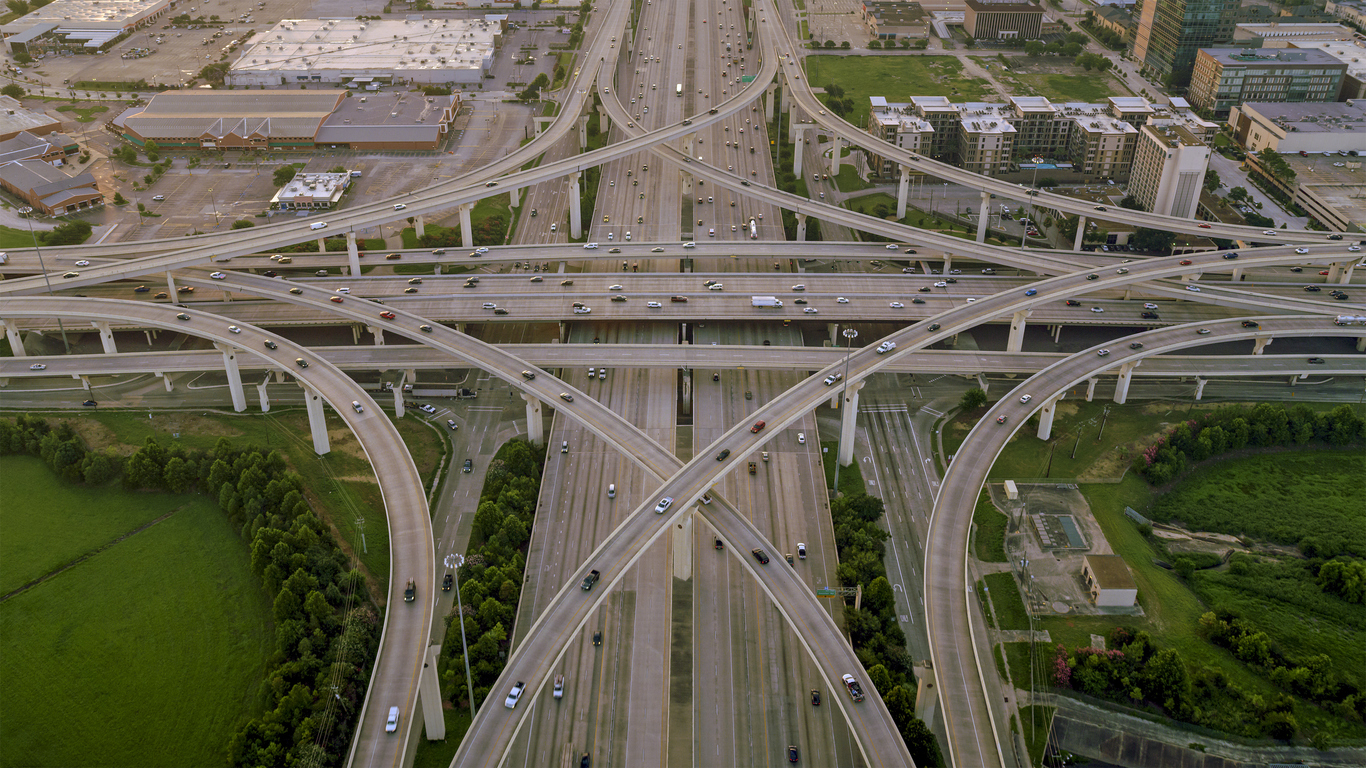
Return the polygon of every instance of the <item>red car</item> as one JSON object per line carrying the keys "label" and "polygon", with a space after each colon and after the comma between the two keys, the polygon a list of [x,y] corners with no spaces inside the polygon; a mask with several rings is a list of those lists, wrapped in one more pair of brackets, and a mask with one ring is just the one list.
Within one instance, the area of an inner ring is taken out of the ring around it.
{"label": "red car", "polygon": [[1180,260],[1179,264],[1183,266],[1191,265],[1192,261],[1188,259]]}
{"label": "red car", "polygon": [[757,433],[761,431],[766,425],[765,421],[760,420],[755,423],[751,428],[751,433]]}
{"label": "red car", "polygon": [[339,304],[343,302],[343,298],[340,296],[333,296],[329,299],[334,303],[338,303]]}
{"label": "red car", "polygon": [[396,317],[395,313],[388,311],[384,311],[380,313],[380,317],[384,319],[391,320],[395,319]]}
{"label": "red car", "polygon": [[1204,228],[1208,229],[1211,228],[1211,225],[1203,223],[1199,224],[1198,223],[1198,228]]}
{"label": "red car", "polygon": [[1329,275],[1329,271],[1325,270],[1324,271],[1320,271],[1319,274],[1321,276],[1325,276]]}

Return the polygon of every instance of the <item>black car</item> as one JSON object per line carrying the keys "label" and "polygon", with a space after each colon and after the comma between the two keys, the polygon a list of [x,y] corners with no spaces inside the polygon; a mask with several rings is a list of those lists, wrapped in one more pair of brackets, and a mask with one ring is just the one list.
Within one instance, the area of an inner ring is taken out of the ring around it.
{"label": "black car", "polygon": [[926,302],[922,299],[918,297],[916,297],[912,299],[912,303],[915,304],[925,304]]}
{"label": "black car", "polygon": [[274,350],[278,348],[277,343],[271,340],[265,340],[264,345],[267,349]]}
{"label": "black car", "polygon": [[1310,364],[1326,364],[1324,358],[1318,357],[1311,357],[1306,361]]}
{"label": "black car", "polygon": [[1349,294],[1340,291],[1332,294],[1332,295],[1335,300],[1344,301],[1349,299]]}
{"label": "black car", "polygon": [[471,459],[465,459],[462,469],[463,473],[468,473],[472,472],[473,465]]}
{"label": "black car", "polygon": [[932,323],[927,329],[932,332],[939,330],[941,326],[937,323]]}
{"label": "black car", "polygon": [[724,449],[717,455],[716,460],[719,461],[723,461],[730,456],[731,452],[730,449]]}
{"label": "black car", "polygon": [[1145,311],[1140,314],[1143,319],[1159,319],[1159,315],[1155,312],[1149,311]]}
{"label": "black car", "polygon": [[917,290],[918,292],[925,293],[933,292],[929,286],[923,286]]}
{"label": "black car", "polygon": [[799,760],[799,754],[798,747],[794,745],[790,745],[787,747],[788,759],[790,763],[797,763]]}
{"label": "black car", "polygon": [[1224,260],[1232,260],[1238,258],[1238,253],[1234,252],[1230,252],[1223,255]]}
{"label": "black car", "polygon": [[450,591],[453,584],[453,575],[450,573],[446,573],[443,578],[442,587],[441,586],[442,591]]}
{"label": "black car", "polygon": [[1132,342],[1129,346],[1130,348],[1135,350],[1142,349],[1144,345],[1140,342]]}
{"label": "black car", "polygon": [[581,758],[580,764],[580,768],[590,768],[591,764],[591,760],[590,753],[584,752]]}
{"label": "black car", "polygon": [[97,407],[98,405],[97,401],[91,400],[86,400],[81,404],[85,407]]}
{"label": "black car", "polygon": [[1304,285],[1304,290],[1308,292],[1319,292],[1322,290],[1320,286],[1316,285]]}
{"label": "black car", "polygon": [[593,644],[596,646],[600,646],[602,641],[602,634],[600,630],[594,632],[593,639]]}
{"label": "black car", "polygon": [[1065,303],[1066,306],[1081,306],[1081,302],[1078,300],[1066,300]]}
{"label": "black car", "polygon": [[1086,279],[1089,280],[1094,280],[1098,279],[1098,275],[1096,274],[1089,274]]}
{"label": "black car", "polygon": [[1244,320],[1246,321],[1242,321],[1241,326],[1245,328],[1259,328],[1259,324],[1254,321]]}
{"label": "black car", "polygon": [[752,554],[759,563],[765,565],[769,563],[769,558],[762,549],[757,548],[752,550]]}
{"label": "black car", "polygon": [[794,303],[798,305],[804,305],[808,304],[808,301],[804,299],[797,299]]}
{"label": "black car", "polygon": [[821,702],[821,695],[819,689],[811,689],[811,702],[813,706],[819,706]]}

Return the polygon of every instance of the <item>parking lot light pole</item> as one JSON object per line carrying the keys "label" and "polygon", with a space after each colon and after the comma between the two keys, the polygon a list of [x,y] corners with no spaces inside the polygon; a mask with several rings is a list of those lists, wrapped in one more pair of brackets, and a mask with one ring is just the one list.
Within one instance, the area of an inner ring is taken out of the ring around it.
{"label": "parking lot light pole", "polygon": [[[844,389],[841,395],[844,399],[844,403],[841,407],[847,407],[848,400],[847,393],[849,382],[847,378],[848,372],[849,362],[852,346],[852,342],[858,335],[858,330],[850,328],[844,328],[841,333],[847,341],[845,362],[844,369]],[[834,480],[834,487],[833,491],[836,496],[839,492],[839,476],[840,464],[838,454],[837,456]],[[841,420],[845,417],[841,412]]]}
{"label": "parking lot light pole", "polygon": [[475,716],[476,708],[473,693],[471,673],[468,661],[468,649],[465,635],[458,575],[458,568],[464,563],[464,557],[459,554],[450,554],[445,559],[445,563],[454,573],[454,577],[457,605],[457,619],[460,624],[460,630],[462,645],[462,656],[464,661],[465,675],[472,719]]}
{"label": "parking lot light pole", "polygon": [[[39,261],[44,280],[50,296],[55,296],[50,280],[50,276],[47,271],[44,262],[32,224],[32,214],[34,210],[31,206],[25,206],[18,211],[27,221],[33,242],[34,249]],[[63,341],[66,354],[70,354],[69,344],[61,317],[57,316],[57,320]]]}

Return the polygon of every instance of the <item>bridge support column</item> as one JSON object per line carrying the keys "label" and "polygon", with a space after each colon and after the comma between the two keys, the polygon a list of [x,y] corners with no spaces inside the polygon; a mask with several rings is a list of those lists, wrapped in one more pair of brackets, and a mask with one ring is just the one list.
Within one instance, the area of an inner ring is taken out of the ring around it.
{"label": "bridge support column", "polygon": [[437,670],[442,646],[437,644],[426,647],[423,664],[419,679],[419,692],[424,724],[428,741],[445,740],[446,734],[439,677]]}
{"label": "bridge support column", "polygon": [[415,233],[418,238],[425,236],[425,220],[424,215],[420,214],[415,217],[414,222]]}
{"label": "bridge support column", "polygon": [[1086,402],[1092,402],[1093,400],[1095,390],[1098,379],[1097,377],[1092,377],[1087,380],[1087,385]]}
{"label": "bridge support column", "polygon": [[928,275],[933,274],[933,272],[928,261],[923,259],[914,262],[918,264],[923,274]]}
{"label": "bridge support column", "polygon": [[833,176],[838,174],[840,170],[843,141],[840,137],[836,136],[833,141],[831,175]]}
{"label": "bridge support column", "polygon": [[989,391],[990,382],[983,371],[976,374],[976,379],[978,386],[984,393]]}
{"label": "bridge support column", "polygon": [[346,244],[350,276],[359,276],[361,272],[359,260],[359,254],[356,235],[354,231],[348,231],[346,234]]}
{"label": "bridge support column", "polygon": [[1134,360],[1136,361],[1126,362],[1121,365],[1117,381],[1114,401],[1118,404],[1125,404],[1129,387],[1132,380],[1133,369],[1138,366],[1141,360]]}
{"label": "bridge support column", "polygon": [[905,219],[909,192],[910,170],[908,167],[904,165],[900,167],[900,175],[898,185],[897,204],[896,213],[898,220]]}
{"label": "bridge support column", "polygon": [[403,418],[405,414],[405,399],[403,394],[403,390],[407,376],[407,371],[401,371],[398,379],[393,386],[394,403],[396,418]]}
{"label": "bridge support column", "polygon": [[559,343],[567,343],[567,331],[568,329],[566,321],[559,321],[558,325],[559,327]]}
{"label": "bridge support column", "polygon": [[474,247],[472,228],[471,215],[473,204],[467,203],[462,205],[458,208],[460,220],[460,224],[462,236],[462,245],[465,249]]}
{"label": "bridge support column", "polygon": [[581,211],[580,172],[574,172],[570,177],[569,209],[570,217],[570,234],[572,239],[577,239],[583,236],[583,230],[581,218]]}
{"label": "bridge support column", "polygon": [[1307,374],[1302,374],[1298,375],[1292,374],[1289,377],[1288,385],[1292,387],[1296,385],[1298,379],[1307,378]]}
{"label": "bridge support column", "polygon": [[1084,215],[1079,218],[1073,246],[1073,251],[1081,251],[1082,249],[1084,234],[1086,230],[1087,219]]}
{"label": "bridge support column", "polygon": [[174,386],[172,378],[167,374],[163,372],[159,372],[154,375],[160,376],[163,380],[167,392],[173,391]]}
{"label": "bridge support column", "polygon": [[330,452],[330,441],[327,430],[324,407],[324,401],[316,391],[301,380],[299,384],[304,390],[306,408],[315,452],[319,455],[325,455]]}
{"label": "bridge support column", "polygon": [[144,333],[147,343],[149,347],[153,345],[153,338],[154,340],[153,332],[149,329],[144,329]]}
{"label": "bridge support column", "polygon": [[110,326],[108,322],[100,321],[95,321],[91,323],[99,332],[103,348],[104,354],[117,354],[117,350]]}
{"label": "bridge support column", "polygon": [[580,151],[586,150],[587,144],[587,127],[588,117],[584,115],[578,118],[576,125],[577,125],[580,147]]}
{"label": "bridge support column", "polygon": [[84,375],[75,375],[72,377],[77,379],[81,382],[83,390],[87,392],[91,391],[91,387],[88,376]]}
{"label": "bridge support column", "polygon": [[1358,338],[1356,345],[1356,351],[1361,352],[1366,352],[1366,336]]}
{"label": "bridge support column", "polygon": [[793,173],[799,177],[801,176],[803,165],[804,145],[807,140],[807,132],[800,127],[794,125]]}
{"label": "bridge support column", "polygon": [[516,208],[520,206],[521,192],[519,188],[513,188],[508,191],[509,197],[509,207]]}
{"label": "bridge support column", "polygon": [[214,346],[222,353],[224,362],[226,375],[235,412],[242,412],[246,410],[246,404],[244,390],[237,361],[235,357],[236,349],[229,345],[215,342]]}
{"label": "bridge support column", "polygon": [[1032,312],[1030,308],[1013,313],[1008,340],[1007,352],[1018,352],[1022,351],[1022,346],[1023,336],[1028,323],[1026,321]]}
{"label": "bridge support column", "polygon": [[696,512],[682,516],[672,529],[672,574],[675,579],[690,579],[692,574],[694,532],[693,531]]}
{"label": "bridge support column", "polygon": [[766,122],[772,122],[774,118],[773,114],[774,98],[775,91],[777,87],[776,85],[770,85],[765,91],[763,98],[764,113]]}
{"label": "bridge support column", "polygon": [[1061,323],[1054,325],[1053,336],[1053,340],[1055,344],[1059,343],[1061,331],[1063,327]]}
{"label": "bridge support column", "polygon": [[358,324],[352,323],[350,327],[353,333],[353,344],[359,344],[359,337],[361,328]]}
{"label": "bridge support column", "polygon": [[839,323],[827,323],[827,332],[833,346],[834,345],[839,335]]}
{"label": "bridge support column", "polygon": [[367,330],[372,333],[374,340],[374,346],[381,346],[385,345],[383,328],[375,326],[366,326]]}
{"label": "bridge support column", "polygon": [[1339,280],[1342,268],[1342,263],[1335,262],[1328,265],[1328,274],[1325,282],[1332,283]]}
{"label": "bridge support column", "polygon": [[1231,277],[1231,282],[1241,282],[1243,277],[1243,267],[1235,267],[1232,272]]}
{"label": "bridge support column", "polygon": [[1355,268],[1358,262],[1354,260],[1344,268],[1338,278],[1338,283],[1345,285],[1350,283]]}
{"label": "bridge support column", "polygon": [[175,301],[177,294],[177,287],[172,273],[168,271],[165,274],[167,284],[168,296],[171,301]]}
{"label": "bridge support column", "polygon": [[1208,379],[1196,377],[1196,386],[1194,398],[1197,401],[1201,400],[1203,396],[1203,392],[1205,387],[1208,382]]}
{"label": "bridge support column", "polygon": [[991,197],[989,193],[984,191],[981,195],[981,203],[976,238],[976,242],[983,243],[987,232],[990,213],[990,201]]}
{"label": "bridge support column", "polygon": [[269,412],[270,408],[270,403],[267,388],[269,381],[269,374],[267,374],[267,380],[255,385],[258,395],[259,404],[262,412]]}
{"label": "bridge support column", "polygon": [[1044,440],[1050,439],[1057,404],[1065,395],[1060,395],[1047,401],[1046,401],[1039,414],[1040,420],[1037,434],[1039,439]]}
{"label": "bridge support column", "polygon": [[1274,337],[1258,337],[1254,339],[1254,347],[1253,354],[1258,356],[1262,354],[1266,346],[1273,342]]}
{"label": "bridge support column", "polygon": [[3,324],[6,336],[9,342],[14,357],[27,357],[26,352],[23,346],[22,338],[18,328],[13,320],[0,320],[0,324]]}
{"label": "bridge support column", "polygon": [[803,242],[806,240],[806,231],[807,215],[799,213],[796,216],[797,222],[796,241]]}
{"label": "bridge support column", "polygon": [[859,382],[845,386],[843,401],[841,408],[841,427],[837,458],[841,466],[847,466],[852,463],[859,394],[864,382]]}
{"label": "bridge support column", "polygon": [[945,252],[944,255],[943,269],[942,274],[949,275],[950,273],[952,262],[952,257],[951,253]]}
{"label": "bridge support column", "polygon": [[600,132],[604,136],[610,132],[611,122],[610,116],[605,108],[599,110]]}
{"label": "bridge support column", "polygon": [[319,237],[316,241],[318,245],[318,253],[326,253],[325,237]]}
{"label": "bridge support column", "polygon": [[526,413],[528,428],[528,441],[538,445],[544,444],[544,429],[542,415],[542,403],[540,399],[531,394],[523,393],[522,397],[526,403]]}

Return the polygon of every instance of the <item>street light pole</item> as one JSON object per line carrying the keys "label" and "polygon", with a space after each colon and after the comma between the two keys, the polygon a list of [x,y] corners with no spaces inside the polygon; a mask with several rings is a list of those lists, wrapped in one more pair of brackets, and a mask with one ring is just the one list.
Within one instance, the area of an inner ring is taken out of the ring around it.
{"label": "street light pole", "polygon": [[[32,214],[34,209],[28,205],[18,210],[27,221],[33,242],[35,253],[37,254],[44,280],[50,296],[55,296],[50,280],[50,276],[46,270],[44,262],[32,224]],[[57,316],[57,320],[63,341],[66,354],[70,354],[69,344],[61,317]]]}
{"label": "street light pole", "polygon": [[445,560],[445,565],[453,570],[457,602],[457,621],[459,621],[466,681],[472,720],[476,711],[473,693],[471,673],[468,661],[468,650],[463,623],[463,610],[461,602],[458,574],[458,569],[464,562],[463,556],[459,554],[449,554]]}
{"label": "street light pole", "polygon": [[[845,399],[841,407],[848,407],[848,402],[847,391],[849,384],[848,377],[849,359],[851,354],[852,342],[858,335],[858,331],[851,328],[845,328],[841,333],[847,341],[846,348],[846,354],[844,368],[844,387],[840,395]],[[840,464],[837,447],[837,452],[834,481],[834,493],[839,494],[839,480]],[[845,417],[841,412],[841,419]]]}

